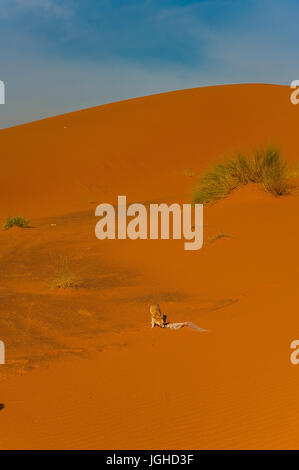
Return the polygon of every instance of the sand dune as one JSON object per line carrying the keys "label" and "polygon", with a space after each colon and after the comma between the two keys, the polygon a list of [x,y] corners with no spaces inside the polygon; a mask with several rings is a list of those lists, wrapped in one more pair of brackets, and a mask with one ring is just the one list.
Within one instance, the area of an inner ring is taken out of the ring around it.
{"label": "sand dune", "polygon": [[[296,391],[299,385],[298,370],[289,360],[291,340],[297,339],[299,302],[297,294],[298,195],[276,198],[252,185],[239,189],[204,212],[204,247],[197,252],[183,251],[183,241],[143,240],[98,241],[94,235],[94,210],[98,202],[116,203],[117,195],[125,194],[130,202],[188,202],[199,174],[222,156],[240,150],[248,151],[271,144],[279,146],[287,160],[294,163],[298,158],[296,136],[299,110],[289,102],[289,88],[269,85],[236,85],[180,91],[102,106],[1,131],[0,217],[18,213],[29,218],[32,228],[0,231],[0,338],[6,343],[7,366],[1,366],[0,448],[147,448],[298,448],[298,415]],[[203,334],[186,328],[177,331],[150,329],[149,305],[157,301],[171,322],[190,321],[210,331]],[[78,289],[61,292],[50,287],[55,272],[65,259],[82,283]],[[230,236],[207,242],[220,232]]]}

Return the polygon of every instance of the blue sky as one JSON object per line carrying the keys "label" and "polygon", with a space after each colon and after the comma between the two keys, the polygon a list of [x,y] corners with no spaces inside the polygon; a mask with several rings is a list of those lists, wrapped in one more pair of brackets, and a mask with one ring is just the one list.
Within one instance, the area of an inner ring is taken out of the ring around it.
{"label": "blue sky", "polygon": [[6,83],[6,105],[0,105],[0,128],[108,102],[171,90],[218,84],[255,82],[288,84],[295,79],[299,79],[299,66],[297,45],[299,41],[299,2],[295,0],[133,0],[0,0],[0,79]]}

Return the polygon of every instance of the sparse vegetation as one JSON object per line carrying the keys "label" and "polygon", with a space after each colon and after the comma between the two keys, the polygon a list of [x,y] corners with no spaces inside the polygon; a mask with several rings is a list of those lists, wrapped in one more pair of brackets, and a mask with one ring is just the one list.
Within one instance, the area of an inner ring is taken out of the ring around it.
{"label": "sparse vegetation", "polygon": [[219,164],[203,175],[197,187],[194,192],[193,199],[193,203],[212,204],[216,201],[229,195],[233,190],[242,185],[246,185],[249,183],[257,183],[261,188],[277,197],[291,193],[293,186],[290,181],[294,174],[286,162],[282,159],[279,151],[268,147],[266,150],[258,151],[252,157],[247,157],[242,154],[238,154],[235,158],[229,159]]}
{"label": "sparse vegetation", "polygon": [[228,234],[221,232],[220,232],[215,235],[210,237],[208,240],[209,243],[212,243],[219,239],[224,238],[232,238],[232,236]]}
{"label": "sparse vegetation", "polygon": [[60,273],[56,275],[56,276],[53,280],[53,287],[56,288],[66,289],[71,288],[78,288],[80,284],[77,278],[73,273],[69,272],[64,272],[66,273]]}
{"label": "sparse vegetation", "polygon": [[58,267],[51,284],[53,288],[66,289],[71,289],[78,288],[81,284],[81,282],[76,275],[70,268],[68,259],[65,258],[61,260],[60,259]]}
{"label": "sparse vegetation", "polygon": [[16,226],[24,228],[28,227],[29,222],[28,221],[28,220],[21,216],[15,216],[11,217],[11,215],[9,218],[8,216],[3,225],[3,229],[6,230],[14,226]]}

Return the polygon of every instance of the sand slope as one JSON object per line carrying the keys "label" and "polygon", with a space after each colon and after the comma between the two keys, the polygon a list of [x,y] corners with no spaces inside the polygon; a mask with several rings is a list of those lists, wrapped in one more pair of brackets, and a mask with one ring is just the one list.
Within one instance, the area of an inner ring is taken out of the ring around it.
{"label": "sand slope", "polygon": [[[299,231],[297,195],[276,199],[253,186],[239,189],[228,198],[204,210],[205,244],[199,252],[184,252],[183,241],[98,241],[94,235],[96,202],[116,202],[117,195],[125,193],[130,201],[188,202],[198,174],[224,154],[274,144],[280,146],[287,159],[295,163],[297,156],[296,132],[299,109],[289,103],[289,88],[269,85],[237,85],[197,89],[159,95],[112,104],[1,131],[0,217],[17,212],[30,218],[32,228],[0,232],[0,339],[5,340],[8,364],[0,370],[1,385],[0,402],[6,406],[1,410],[0,448],[298,448],[298,415],[296,395],[299,383],[298,369],[290,363],[290,342],[298,337],[297,248]],[[149,329],[149,304],[158,301],[171,321],[193,321],[211,333],[200,333],[187,329],[175,331]],[[49,286],[57,268],[64,258],[82,281],[82,287],[72,292],[57,292]],[[230,235],[210,243],[208,239],[221,231]]]}
{"label": "sand slope", "polygon": [[201,171],[220,155],[233,152],[273,144],[282,146],[289,159],[295,159],[297,155],[296,138],[297,134],[298,108],[290,103],[290,88],[271,85],[233,85],[180,91],[115,103],[0,131],[2,171],[0,177],[1,216],[17,211],[32,216],[54,215],[87,210],[89,201],[110,199],[119,194],[126,194],[128,198],[149,200],[166,195],[177,197],[179,191],[183,196],[190,187],[180,173],[185,170]]}

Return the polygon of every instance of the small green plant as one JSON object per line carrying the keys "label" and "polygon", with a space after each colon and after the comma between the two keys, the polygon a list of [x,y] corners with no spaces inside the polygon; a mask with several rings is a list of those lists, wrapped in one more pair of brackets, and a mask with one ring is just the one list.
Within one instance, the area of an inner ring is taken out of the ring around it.
{"label": "small green plant", "polygon": [[3,225],[3,229],[6,230],[14,226],[16,226],[24,228],[28,227],[29,222],[24,217],[20,216],[15,216],[11,217],[11,215],[9,218],[8,216]]}
{"label": "small green plant", "polygon": [[233,190],[242,185],[246,185],[249,183],[255,183],[259,184],[261,188],[277,197],[291,193],[293,186],[290,182],[295,174],[281,157],[279,151],[268,147],[266,150],[258,151],[251,157],[247,157],[239,153],[235,158],[229,159],[219,164],[203,175],[197,187],[194,192],[193,199],[193,203],[212,204],[216,201],[229,195]]}

